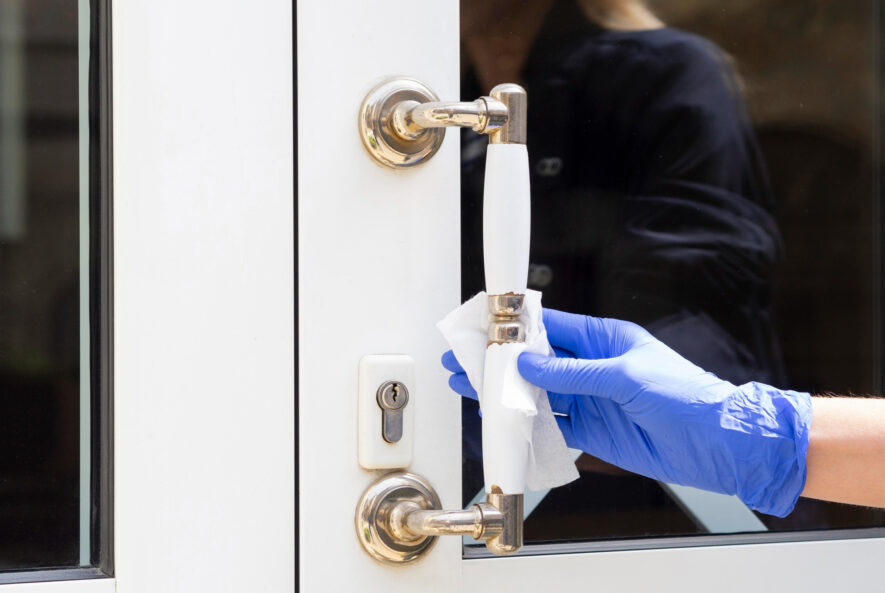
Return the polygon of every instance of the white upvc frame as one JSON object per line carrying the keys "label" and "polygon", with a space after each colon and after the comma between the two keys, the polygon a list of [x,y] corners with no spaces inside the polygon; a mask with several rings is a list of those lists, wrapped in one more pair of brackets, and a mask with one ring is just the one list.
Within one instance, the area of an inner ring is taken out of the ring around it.
{"label": "white upvc frame", "polygon": [[883,587],[881,559],[885,553],[885,539],[855,539],[838,541],[813,541],[782,543],[590,553],[526,557],[512,563],[507,559],[466,560],[463,569],[465,590],[484,591],[494,587],[498,590],[519,592],[554,591],[588,591],[628,593],[646,593],[650,591],[689,593],[739,593],[773,591],[804,593],[838,591],[857,593],[880,592]]}
{"label": "white upvc frame", "polygon": [[294,587],[294,344],[294,291],[292,7],[290,0],[256,0],[246,3],[164,0],[137,2],[122,0],[113,5],[114,230],[115,345],[115,574],[118,593],[189,591],[292,591]]}
{"label": "white upvc frame", "polygon": [[[293,591],[295,587],[294,392],[294,290],[292,8],[291,0],[260,0],[237,3],[118,0],[112,5],[114,265],[114,578],[8,584],[0,586],[4,593],[121,593],[195,591]],[[55,578],[49,573],[22,573],[22,579]]]}
{"label": "white upvc frame", "polygon": [[0,589],[3,593],[115,593],[116,589],[115,579],[111,578],[101,578],[97,579],[62,581],[39,582],[35,583],[23,583],[3,585]]}

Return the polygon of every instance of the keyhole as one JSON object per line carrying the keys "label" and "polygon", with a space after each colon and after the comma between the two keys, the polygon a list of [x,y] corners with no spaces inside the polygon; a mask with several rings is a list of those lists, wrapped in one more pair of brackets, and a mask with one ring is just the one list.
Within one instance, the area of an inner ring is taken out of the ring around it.
{"label": "keyhole", "polygon": [[398,389],[399,389],[398,385],[394,385],[392,389],[392,402],[395,404],[397,402],[398,396]]}

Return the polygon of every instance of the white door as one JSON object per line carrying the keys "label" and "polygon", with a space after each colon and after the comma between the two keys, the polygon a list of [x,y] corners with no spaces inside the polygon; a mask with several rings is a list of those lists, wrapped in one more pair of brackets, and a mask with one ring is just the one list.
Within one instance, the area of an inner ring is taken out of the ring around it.
{"label": "white door", "polygon": [[[537,533],[554,533],[551,544],[531,540],[517,557],[492,557],[454,537],[443,537],[426,557],[407,566],[391,567],[373,561],[360,546],[354,530],[354,508],[364,489],[386,472],[361,469],[358,440],[358,368],[365,355],[404,354],[414,359],[414,386],[408,406],[413,406],[414,452],[407,469],[426,477],[439,493],[444,508],[460,509],[471,496],[462,490],[461,403],[450,391],[439,358],[447,347],[434,325],[462,301],[462,233],[470,232],[462,218],[459,132],[449,131],[438,154],[420,166],[397,170],[376,165],[361,144],[356,125],[360,103],[371,88],[389,75],[409,76],[427,84],[444,100],[473,99],[459,93],[460,66],[459,5],[455,0],[430,2],[297,2],[296,50],[297,92],[297,222],[298,572],[301,591],[391,591],[554,590],[660,591],[755,590],[826,591],[841,588],[865,592],[881,589],[879,559],[885,551],[878,514],[848,524],[859,529],[825,530],[837,523],[800,518],[789,527],[767,524],[734,499],[652,484],[667,507],[694,526],[646,533],[673,537],[641,537],[643,516],[613,507],[608,520],[616,524],[606,543],[598,537],[557,537],[555,526]],[[699,23],[714,18],[687,2],[672,18]],[[547,493],[529,493],[526,505],[538,509]],[[488,35],[499,35],[493,10],[486,13]],[[773,108],[755,110],[757,120],[774,119]],[[809,117],[825,121],[827,108],[812,100],[819,112]],[[544,520],[552,525],[558,508],[548,508]],[[877,209],[878,195],[858,193]],[[864,60],[870,58],[861,45],[852,45]],[[834,15],[818,14],[822,28]],[[874,307],[868,303],[864,314],[874,319]],[[545,108],[533,103],[530,89],[528,110]]]}

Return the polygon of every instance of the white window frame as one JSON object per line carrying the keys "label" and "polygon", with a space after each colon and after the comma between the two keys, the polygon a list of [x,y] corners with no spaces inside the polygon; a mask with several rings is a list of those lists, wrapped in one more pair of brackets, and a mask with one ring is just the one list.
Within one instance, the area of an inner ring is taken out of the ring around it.
{"label": "white window frame", "polygon": [[[242,4],[164,0],[133,2],[119,0],[112,9],[114,386],[114,578],[9,583],[0,587],[4,593],[129,593],[167,591],[291,591],[295,589],[294,390],[294,322],[292,5],[289,1],[263,0]],[[3,575],[24,580],[56,578],[65,571],[41,571]]]}

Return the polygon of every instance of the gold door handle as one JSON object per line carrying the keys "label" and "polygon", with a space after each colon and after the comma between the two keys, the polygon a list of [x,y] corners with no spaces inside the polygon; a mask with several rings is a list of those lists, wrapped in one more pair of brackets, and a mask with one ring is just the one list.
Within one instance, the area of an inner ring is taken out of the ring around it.
{"label": "gold door handle", "polygon": [[426,479],[413,473],[397,472],[385,476],[371,485],[364,493],[357,506],[356,529],[362,546],[375,559],[388,564],[399,564],[413,562],[428,552],[440,535],[468,536],[486,543],[488,549],[498,554],[512,554],[521,547],[523,523],[523,494],[512,495],[490,492],[486,501],[463,510],[442,510],[438,495]]}
{"label": "gold door handle", "polygon": [[468,535],[483,541],[491,552],[501,555],[513,554],[521,548],[523,539],[523,496],[528,449],[522,429],[525,414],[502,405],[501,390],[510,359],[501,352],[526,338],[521,316],[526,291],[529,247],[530,206],[528,160],[526,149],[527,100],[525,90],[513,83],[495,86],[488,95],[471,102],[440,102],[434,92],[416,80],[395,77],[376,86],[363,101],[359,117],[359,129],[363,143],[370,155],[382,165],[395,168],[415,166],[434,156],[441,144],[445,127],[467,127],[490,136],[485,183],[484,212],[484,256],[489,309],[488,339],[483,404],[483,446],[487,500],[467,510],[443,511],[434,489],[421,476],[405,473],[390,474],[369,487],[357,506],[357,533],[364,548],[376,559],[392,563],[409,562],[423,555],[439,535]]}
{"label": "gold door handle", "polygon": [[471,102],[440,102],[436,94],[421,82],[407,78],[392,78],[384,81],[372,89],[365,98],[360,109],[359,122],[360,135],[367,152],[380,164],[393,168],[412,167],[425,162],[437,152],[442,143],[445,127],[466,127],[490,136],[490,144],[525,144],[526,92],[516,84],[504,84],[494,87],[488,95]]}

